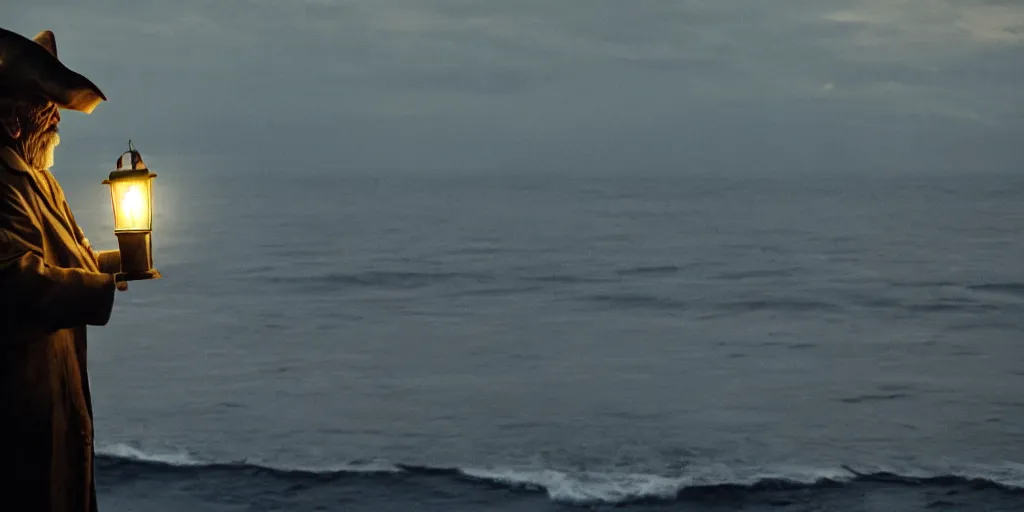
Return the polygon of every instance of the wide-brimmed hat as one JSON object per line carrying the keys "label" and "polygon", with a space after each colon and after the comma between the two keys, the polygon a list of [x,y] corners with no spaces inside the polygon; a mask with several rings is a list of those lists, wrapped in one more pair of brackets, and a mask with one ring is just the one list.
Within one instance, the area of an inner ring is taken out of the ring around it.
{"label": "wide-brimmed hat", "polygon": [[0,87],[31,93],[41,94],[61,108],[90,113],[103,101],[107,99],[98,87],[90,80],[66,67],[57,57],[54,34],[49,30],[41,32],[32,40],[0,27]]}

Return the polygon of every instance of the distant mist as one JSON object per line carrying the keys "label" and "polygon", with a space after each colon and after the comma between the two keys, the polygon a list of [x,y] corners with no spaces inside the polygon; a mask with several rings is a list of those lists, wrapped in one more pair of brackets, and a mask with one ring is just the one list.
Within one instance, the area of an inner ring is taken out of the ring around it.
{"label": "distant mist", "polygon": [[327,0],[280,3],[268,1],[96,2],[88,8],[69,0],[0,8],[3,26],[29,36],[43,29],[54,29],[60,55],[67,65],[93,79],[111,99],[92,115],[65,114],[56,170],[110,166],[130,136],[147,157],[176,168],[306,172],[535,172],[625,173],[839,171],[983,172],[1013,170],[1023,162],[1024,92],[1020,62],[1024,56],[1024,5],[985,1],[920,0],[895,4],[880,0],[767,3],[753,0],[708,2],[582,0],[497,2],[410,0],[359,3]]}

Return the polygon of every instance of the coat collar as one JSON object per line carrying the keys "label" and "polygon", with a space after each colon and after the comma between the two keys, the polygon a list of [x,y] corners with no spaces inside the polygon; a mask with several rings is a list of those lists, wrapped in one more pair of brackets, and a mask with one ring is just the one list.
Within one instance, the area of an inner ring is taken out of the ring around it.
{"label": "coat collar", "polygon": [[56,190],[47,178],[47,171],[42,171],[32,167],[16,152],[9,147],[2,147],[0,150],[0,159],[8,169],[21,173],[27,174],[32,183],[51,208],[61,211],[57,202]]}
{"label": "coat collar", "polygon": [[45,205],[62,219],[66,217],[59,199],[59,185],[47,177],[48,171],[33,168],[19,155],[13,149],[3,146],[0,150],[0,159],[7,168],[13,171],[27,175],[28,181],[35,190]]}
{"label": "coat collar", "polygon": [[[0,147],[0,161],[5,168],[27,175],[28,181],[35,190],[43,203],[51,212],[66,231],[71,240],[77,241],[74,246],[78,252],[79,259],[86,268],[92,270],[98,270],[97,264],[93,258],[91,250],[83,246],[77,240],[77,226],[69,216],[70,212],[65,209],[63,202],[63,193],[55,179],[48,177],[49,171],[43,170],[37,170],[28,165],[15,151],[8,147]],[[41,182],[46,182],[45,187],[41,186]],[[68,250],[72,250],[69,245]]]}
{"label": "coat collar", "polygon": [[0,160],[10,169],[27,173],[31,173],[32,170],[26,162],[15,151],[8,147],[0,147]]}

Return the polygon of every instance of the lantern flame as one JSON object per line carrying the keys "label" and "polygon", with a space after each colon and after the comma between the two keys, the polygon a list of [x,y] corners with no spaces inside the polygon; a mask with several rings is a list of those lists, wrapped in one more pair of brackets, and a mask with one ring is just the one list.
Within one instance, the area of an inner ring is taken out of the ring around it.
{"label": "lantern flame", "polygon": [[112,182],[112,197],[115,201],[115,231],[150,230],[151,208],[149,194],[149,187],[147,182]]}
{"label": "lantern flame", "polygon": [[137,185],[131,185],[125,193],[122,200],[122,210],[130,225],[135,226],[143,225],[145,222],[146,208],[144,196],[142,192]]}

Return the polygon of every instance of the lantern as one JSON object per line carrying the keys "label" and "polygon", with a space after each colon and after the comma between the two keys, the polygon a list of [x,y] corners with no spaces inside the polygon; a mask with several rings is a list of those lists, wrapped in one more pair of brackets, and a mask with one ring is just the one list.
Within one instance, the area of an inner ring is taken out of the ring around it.
{"label": "lantern", "polygon": [[151,233],[152,229],[152,179],[156,177],[145,165],[140,154],[129,140],[129,150],[121,154],[117,161],[116,168],[103,183],[110,186],[112,204],[114,219],[114,233],[117,238],[120,253],[121,271],[120,279],[126,280],[159,279],[161,275],[153,266]]}

